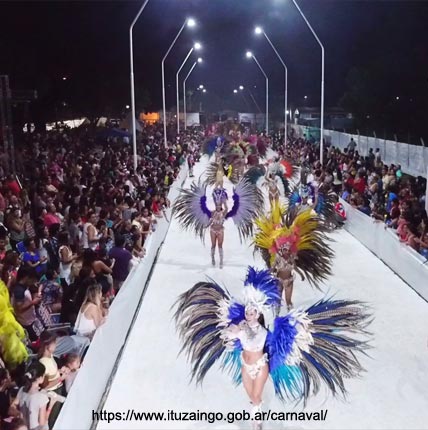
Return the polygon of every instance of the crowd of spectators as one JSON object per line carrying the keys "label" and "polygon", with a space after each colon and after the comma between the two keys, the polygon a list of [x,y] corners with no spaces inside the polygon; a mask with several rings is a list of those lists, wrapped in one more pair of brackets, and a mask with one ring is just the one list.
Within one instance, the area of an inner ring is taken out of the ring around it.
{"label": "crowd of spectators", "polygon": [[[16,319],[26,331],[30,360],[13,369],[4,362],[0,342],[0,430],[51,429],[79,369],[81,362],[97,328],[108,318],[108,308],[133,267],[145,254],[145,244],[169,205],[168,192],[182,165],[188,162],[190,169],[199,158],[203,132],[193,129],[172,137],[166,148],[163,143],[162,125],[145,125],[139,136],[137,170],[133,170],[133,157],[128,138],[115,137],[99,140],[92,130],[53,131],[42,134],[28,134],[16,154],[17,175],[10,175],[7,155],[0,154],[0,244],[0,276],[7,288]],[[368,156],[360,156],[356,143],[352,139],[344,152],[332,146],[326,146],[323,167],[319,160],[319,148],[312,138],[299,138],[291,130],[286,148],[280,135],[271,135],[272,147],[285,157],[295,161],[310,172],[322,187],[332,189],[355,208],[395,231],[401,241],[428,258],[428,222],[424,206],[426,180],[405,175],[399,166],[383,164],[379,151],[370,150]]]}
{"label": "crowd of spectators", "polygon": [[[324,165],[320,166],[319,147],[314,140],[305,136],[298,138],[292,130],[285,153],[287,157],[297,161],[301,165],[307,167],[318,182],[326,188],[331,188],[352,206],[368,216],[372,217],[375,222],[383,222],[386,228],[390,228],[397,234],[400,241],[406,244],[428,259],[428,220],[425,208],[426,187],[427,183],[425,178],[420,177],[416,178],[403,173],[400,165],[387,165],[382,161],[379,149],[370,149],[367,156],[360,155],[355,141],[351,139],[347,147],[343,151],[333,146],[326,146],[324,154]],[[278,150],[283,151],[279,140],[274,140],[273,144]]]}
{"label": "crowd of spectators", "polygon": [[138,152],[137,169],[133,170],[133,158],[129,138],[113,137],[99,140],[94,130],[84,129],[27,134],[16,153],[17,176],[10,174],[8,155],[0,153],[0,228],[0,277],[7,287],[16,320],[26,331],[29,361],[13,368],[4,359],[0,343],[0,430],[51,429],[79,368],[81,362],[97,328],[108,318],[108,308],[134,265],[145,256],[145,244],[169,205],[168,192],[183,163],[193,164],[198,158],[203,133],[194,129],[184,132],[178,137],[173,134],[168,145],[164,146],[162,125],[145,125],[138,137]]}

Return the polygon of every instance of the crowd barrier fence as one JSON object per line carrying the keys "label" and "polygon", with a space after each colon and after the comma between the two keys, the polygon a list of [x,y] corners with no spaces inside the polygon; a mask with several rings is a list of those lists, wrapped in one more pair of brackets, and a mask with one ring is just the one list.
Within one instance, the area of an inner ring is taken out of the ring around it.
{"label": "crowd barrier fence", "polygon": [[[415,145],[383,139],[375,137],[364,136],[357,134],[352,134],[324,129],[324,136],[325,142],[343,151],[348,145],[352,137],[357,145],[356,148],[360,155],[367,156],[371,147],[374,153],[379,148],[381,159],[385,164],[400,164],[403,172],[413,176],[418,176],[427,177],[428,161],[428,147]],[[309,139],[310,131],[314,128],[306,126],[290,124],[299,136],[305,135]]]}
{"label": "crowd barrier fence", "polygon": [[396,233],[390,229],[385,229],[385,225],[382,221],[377,221],[349,205],[348,203],[341,199],[341,202],[345,207],[347,219],[344,228],[381,260],[423,298],[428,302],[428,260],[411,248],[405,244],[400,242]]}

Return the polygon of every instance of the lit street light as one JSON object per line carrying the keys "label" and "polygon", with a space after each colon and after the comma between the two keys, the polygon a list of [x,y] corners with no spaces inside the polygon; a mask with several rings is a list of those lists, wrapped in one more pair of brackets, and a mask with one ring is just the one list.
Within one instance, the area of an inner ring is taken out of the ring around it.
{"label": "lit street light", "polygon": [[203,89],[204,87],[204,85],[199,85],[199,89]]}
{"label": "lit street light", "polygon": [[180,123],[179,112],[180,114],[179,105],[179,74],[190,56],[193,51],[193,50],[197,50],[201,49],[201,44],[197,42],[196,42],[189,51],[183,62],[178,70],[176,74],[176,87],[177,107],[177,134],[179,134],[180,130]]}
{"label": "lit street light", "polygon": [[284,68],[284,81],[285,85],[284,94],[284,145],[288,144],[287,143],[287,117],[288,93],[288,70],[286,65],[282,58],[279,54],[277,50],[265,32],[261,27],[257,26],[255,29],[255,34],[258,35],[263,34],[270,45],[274,51]]}
{"label": "lit street light", "polygon": [[242,90],[240,91],[244,90],[244,86],[240,85],[239,88],[239,90]]}
{"label": "lit street light", "polygon": [[237,94],[235,93],[238,93],[238,91],[239,90],[235,89],[234,88],[233,93]]}
{"label": "lit street light", "polygon": [[164,63],[167,57],[177,40],[180,35],[186,26],[190,28],[194,27],[197,24],[193,18],[187,18],[180,29],[172,43],[166,53],[162,60],[161,66],[162,70],[162,88],[163,110],[163,118],[164,138],[164,142],[165,148],[167,145],[167,136],[166,115],[166,106],[165,83],[165,78]]}
{"label": "lit street light", "polygon": [[205,88],[201,91],[204,93],[206,93],[206,89]]}
{"label": "lit street light", "polygon": [[187,129],[187,118],[186,99],[186,82],[189,77],[198,63],[202,63],[203,59],[199,57],[195,62],[186,76],[183,82],[183,93],[184,97],[183,101],[184,115],[184,125],[186,131]]}
{"label": "lit street light", "polygon": [[245,56],[249,59],[252,58],[255,62],[261,71],[265,78],[266,82],[266,133],[268,136],[269,132],[269,82],[267,75],[254,55],[251,51],[247,51]]}
{"label": "lit street light", "polygon": [[127,104],[125,108],[128,109],[131,107],[128,105]]}

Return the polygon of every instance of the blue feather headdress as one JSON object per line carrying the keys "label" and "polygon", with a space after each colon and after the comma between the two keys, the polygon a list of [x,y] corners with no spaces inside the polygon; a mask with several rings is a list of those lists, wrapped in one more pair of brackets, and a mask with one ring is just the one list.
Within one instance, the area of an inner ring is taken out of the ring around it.
{"label": "blue feather headdress", "polygon": [[265,313],[274,307],[280,306],[281,302],[280,289],[279,290],[278,280],[272,276],[269,270],[258,270],[250,266],[249,266],[244,285],[244,298],[246,307],[254,308],[260,313],[266,314]]}

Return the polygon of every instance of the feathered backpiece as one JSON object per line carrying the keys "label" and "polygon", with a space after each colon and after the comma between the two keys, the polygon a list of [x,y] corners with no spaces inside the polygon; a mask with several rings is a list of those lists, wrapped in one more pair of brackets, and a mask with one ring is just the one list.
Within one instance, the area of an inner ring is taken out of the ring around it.
{"label": "feathered backpiece", "polygon": [[337,200],[336,195],[333,191],[329,191],[325,192],[321,188],[317,195],[317,202],[314,208],[315,212],[321,216],[326,223],[327,226],[339,227],[341,225],[336,216],[335,205]]}
{"label": "feathered backpiece", "polygon": [[224,137],[220,136],[211,136],[203,142],[201,149],[203,154],[207,154],[210,158],[214,153],[217,150],[221,151],[225,141]]}
{"label": "feathered backpiece", "polygon": [[269,251],[270,257],[270,265],[272,266],[277,255],[291,254],[295,256],[295,269],[302,277],[306,277],[311,285],[316,287],[331,274],[331,265],[334,254],[328,243],[328,239],[325,234],[326,229],[317,216],[309,209],[299,213],[294,207],[287,212],[278,204],[274,204],[270,214],[256,220],[258,231],[254,239],[255,246]]}
{"label": "feathered backpiece", "polygon": [[2,356],[6,364],[12,368],[13,368],[25,361],[28,357],[28,353],[24,343],[25,333],[21,325],[16,321],[10,301],[8,289],[4,282],[0,280],[0,341],[2,352]]}
{"label": "feathered backpiece", "polygon": [[251,183],[255,185],[261,177],[265,176],[266,172],[265,166],[259,165],[258,166],[254,166],[248,169],[246,173],[244,174],[244,178],[251,182]]}
{"label": "feathered backpiece", "polygon": [[225,168],[223,160],[218,161],[220,162],[211,162],[206,169],[205,174],[206,179],[205,182],[209,185],[213,186],[223,182],[225,176],[227,176],[234,185],[238,182],[234,174],[228,176],[228,172]]}
{"label": "feathered backpiece", "polygon": [[358,301],[334,300],[324,299],[311,306],[305,311],[293,310],[285,316],[275,318],[273,331],[268,333],[266,345],[269,356],[270,374],[273,381],[276,395],[281,399],[302,400],[306,404],[309,396],[317,394],[323,384],[334,395],[346,395],[344,379],[357,376],[364,370],[355,353],[363,352],[369,348],[366,338],[368,334],[366,328],[370,321],[368,309],[364,303]]}
{"label": "feathered backpiece", "polygon": [[172,213],[179,221],[182,226],[185,230],[193,229],[198,236],[204,241],[204,236],[205,230],[209,225],[211,213],[206,204],[206,184],[196,183],[193,182],[190,189],[181,189],[180,194],[172,205]]}
{"label": "feathered backpiece", "polygon": [[256,218],[263,212],[264,206],[264,201],[262,193],[259,189],[246,179],[242,179],[235,187],[233,193],[233,205],[231,209],[226,215],[226,219],[232,218],[235,224],[238,229],[241,240],[252,235],[253,229],[253,224]]}
{"label": "feathered backpiece", "polygon": [[[282,400],[303,401],[305,406],[309,397],[318,394],[323,384],[334,395],[346,395],[344,379],[357,376],[364,370],[357,357],[357,353],[363,353],[369,348],[366,328],[370,322],[368,308],[364,303],[353,301],[323,299],[305,310],[293,310],[284,316],[275,318],[272,331],[268,330],[265,347],[269,360],[269,370],[274,386],[276,395]],[[221,362],[221,368],[231,374],[235,383],[241,382],[241,359],[242,345],[239,339],[240,335],[230,329],[232,325],[240,327],[240,323],[245,319],[245,304],[249,306],[259,303],[261,309],[268,305],[275,306],[280,301],[277,286],[273,278],[265,271],[258,271],[249,267],[244,292],[245,300],[244,304],[232,299],[229,293],[213,281],[199,282],[180,296],[174,305],[176,309],[174,316],[176,326],[183,344],[180,352],[186,351],[191,367],[192,379],[201,384],[206,374],[216,362]]]}
{"label": "feathered backpiece", "polygon": [[298,172],[298,168],[289,161],[287,160],[281,160],[280,163],[281,169],[284,176],[288,179],[294,178],[297,176]]}
{"label": "feathered backpiece", "polygon": [[222,359],[222,368],[230,371],[236,383],[240,383],[240,353],[242,349],[239,340],[229,340],[225,331],[231,324],[238,325],[245,317],[245,309],[244,305],[232,300],[229,293],[214,282],[199,282],[186,292],[180,296],[174,305],[177,309],[174,316],[178,332],[183,342],[181,352],[185,350],[192,367],[191,374],[197,383],[201,383],[207,372],[217,360]]}

